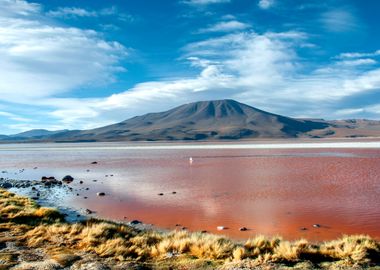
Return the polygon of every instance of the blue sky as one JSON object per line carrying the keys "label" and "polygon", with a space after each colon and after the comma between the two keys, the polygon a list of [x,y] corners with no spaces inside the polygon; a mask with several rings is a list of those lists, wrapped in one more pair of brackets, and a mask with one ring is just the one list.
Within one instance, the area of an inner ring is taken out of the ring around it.
{"label": "blue sky", "polygon": [[183,0],[99,1],[48,0],[42,1],[0,0],[0,134],[11,134],[35,128],[58,129],[87,129],[117,122],[144,113],[166,110],[184,103],[202,100],[230,98],[272,112],[289,116],[334,119],[361,118],[380,119],[380,19],[378,15],[380,1],[364,0],[351,1],[243,0]]}

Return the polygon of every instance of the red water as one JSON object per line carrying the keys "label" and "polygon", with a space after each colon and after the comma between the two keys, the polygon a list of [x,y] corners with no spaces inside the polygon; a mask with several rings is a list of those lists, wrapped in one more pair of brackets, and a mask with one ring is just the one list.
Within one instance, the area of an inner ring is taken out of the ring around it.
{"label": "red water", "polygon": [[[59,176],[70,173],[78,180],[84,180],[84,185],[74,182],[74,187],[79,189],[80,196],[72,198],[69,204],[93,210],[101,217],[124,220],[137,219],[161,228],[174,229],[180,224],[192,231],[206,230],[213,233],[219,233],[236,238],[247,238],[258,234],[273,235],[280,235],[287,239],[304,238],[315,240],[325,240],[335,238],[345,234],[368,234],[374,237],[380,237],[380,149],[275,149],[269,150],[245,149],[195,149],[191,150],[161,149],[92,151],[78,150],[71,152],[44,153],[26,152],[17,158],[17,153],[8,152],[3,154],[9,158],[0,162],[1,168],[10,169],[22,166],[27,167],[39,166],[38,170],[30,171],[29,175],[53,174]],[[97,191],[104,191],[107,195],[103,197],[96,197]],[[216,226],[223,226],[228,229],[218,232]],[[243,226],[250,229],[244,232],[238,230]],[[314,228],[312,224],[320,224],[320,228]],[[94,160],[99,162],[95,165],[89,165]],[[190,155],[195,162],[189,164]],[[89,187],[90,191],[85,191],[83,187]],[[164,193],[163,197],[157,194]]]}

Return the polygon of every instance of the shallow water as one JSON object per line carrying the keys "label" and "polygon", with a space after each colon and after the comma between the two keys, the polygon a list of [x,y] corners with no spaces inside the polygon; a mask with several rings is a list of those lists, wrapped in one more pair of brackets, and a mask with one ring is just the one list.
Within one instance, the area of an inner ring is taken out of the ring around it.
{"label": "shallow water", "polygon": [[[75,178],[73,195],[64,198],[63,203],[77,207],[93,209],[100,217],[124,220],[138,219],[162,228],[173,229],[184,226],[193,231],[201,230],[228,235],[237,238],[247,238],[256,234],[281,235],[286,239],[304,238],[315,240],[327,240],[346,234],[362,233],[380,238],[380,144],[375,141],[368,144],[344,144],[317,145],[281,144],[278,148],[272,144],[261,144],[257,147],[252,144],[168,144],[94,143],[90,144],[0,145],[0,170],[6,170],[2,177],[21,179],[39,179],[44,175],[60,178],[69,173]],[[218,233],[216,226],[224,226],[228,229]],[[106,197],[97,197],[96,192],[106,192]],[[248,231],[240,232],[239,227],[249,227]],[[320,224],[321,228],[314,228],[312,224]],[[193,163],[189,163],[189,157],[193,157]],[[96,160],[99,164],[89,164]],[[79,184],[80,180],[84,181],[83,185]]]}

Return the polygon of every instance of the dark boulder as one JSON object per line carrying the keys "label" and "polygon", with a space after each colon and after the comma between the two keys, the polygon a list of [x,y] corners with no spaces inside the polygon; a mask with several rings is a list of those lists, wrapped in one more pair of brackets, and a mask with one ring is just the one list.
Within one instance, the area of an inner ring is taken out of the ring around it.
{"label": "dark boulder", "polygon": [[129,222],[129,224],[134,225],[141,224],[142,222],[138,220],[133,220]]}
{"label": "dark boulder", "polygon": [[74,181],[74,178],[72,176],[68,175],[67,174],[64,178],[63,176],[62,182],[69,184],[70,183]]}
{"label": "dark boulder", "polygon": [[0,183],[0,187],[6,189],[12,188],[14,186],[10,183],[6,182],[1,184]]}

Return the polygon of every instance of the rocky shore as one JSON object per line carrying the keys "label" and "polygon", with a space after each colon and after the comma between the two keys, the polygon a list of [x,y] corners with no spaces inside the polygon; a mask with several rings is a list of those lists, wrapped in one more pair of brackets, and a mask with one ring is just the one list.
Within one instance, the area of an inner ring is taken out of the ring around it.
{"label": "rocky shore", "polygon": [[[79,192],[83,190],[88,190],[88,187],[83,186],[79,189],[72,187],[70,184],[75,181],[75,178],[70,175],[66,175],[60,181],[53,176],[45,177],[47,176],[42,176],[40,180],[27,180],[13,179],[5,177],[0,177],[0,189],[4,189],[22,196],[25,196],[35,201],[40,205],[46,207],[52,207],[56,209],[64,215],[67,222],[82,222],[86,220],[96,218],[103,219],[97,215],[96,211],[86,208],[75,207],[75,205],[70,205],[64,200],[79,196]],[[139,230],[149,230],[153,229],[153,224],[146,224],[139,220],[133,219],[129,220],[125,219],[123,221],[115,220],[109,220],[113,222],[130,225]],[[95,195],[99,197],[106,196],[105,192],[96,192]],[[164,230],[158,228],[154,228],[158,231],[164,232]],[[83,184],[83,181],[79,180],[79,184]]]}
{"label": "rocky shore", "polygon": [[54,177],[48,177],[42,176],[40,180],[23,180],[0,177],[0,188],[6,189],[17,194],[29,197],[37,202],[41,205],[48,207],[52,207],[56,208],[63,213],[68,221],[74,222],[83,220],[87,218],[86,212],[68,205],[63,200],[69,196],[73,196],[73,188],[61,180],[58,180]]}

